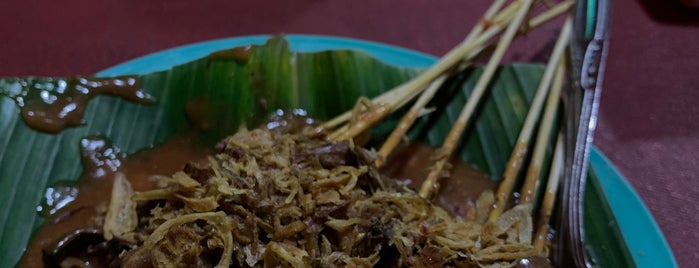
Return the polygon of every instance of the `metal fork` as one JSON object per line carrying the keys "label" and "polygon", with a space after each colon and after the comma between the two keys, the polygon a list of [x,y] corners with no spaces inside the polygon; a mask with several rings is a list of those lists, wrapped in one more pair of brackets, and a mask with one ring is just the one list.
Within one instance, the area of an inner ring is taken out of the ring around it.
{"label": "metal fork", "polygon": [[585,240],[583,218],[583,201],[590,148],[597,121],[600,93],[608,45],[610,6],[610,0],[578,0],[574,11],[573,36],[571,53],[573,73],[570,90],[567,97],[566,108],[566,145],[564,182],[560,210],[559,228],[560,232],[558,245],[560,245],[557,255],[560,262],[565,255],[570,256],[577,267],[592,267],[593,263],[585,248]]}

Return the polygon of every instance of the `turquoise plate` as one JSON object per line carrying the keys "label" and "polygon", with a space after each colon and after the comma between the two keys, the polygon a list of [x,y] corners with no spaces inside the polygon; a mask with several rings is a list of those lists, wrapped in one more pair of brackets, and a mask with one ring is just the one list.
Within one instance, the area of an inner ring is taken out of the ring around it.
{"label": "turquoise plate", "polygon": [[[592,168],[599,179],[599,183],[619,225],[624,239],[638,267],[678,267],[663,235],[647,208],[630,185],[613,165],[597,148],[592,148],[591,163]],[[221,39],[188,45],[165,50],[135,59],[118,65],[97,74],[103,76],[110,76],[128,74],[142,74],[162,70],[203,57],[214,51],[239,46],[251,44],[262,44],[270,37],[266,35],[251,36]],[[323,36],[305,35],[287,35],[286,38],[290,43],[292,50],[301,51],[314,51],[334,49],[353,49],[362,50],[388,63],[400,66],[411,67],[427,67],[438,60],[433,56],[407,49],[378,43],[353,39]]]}

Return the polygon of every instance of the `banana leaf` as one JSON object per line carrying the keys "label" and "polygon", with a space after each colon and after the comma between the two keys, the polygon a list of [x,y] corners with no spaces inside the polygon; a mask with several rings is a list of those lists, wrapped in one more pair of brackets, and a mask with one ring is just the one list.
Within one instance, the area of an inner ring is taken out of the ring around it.
{"label": "banana leaf", "polygon": [[[206,118],[215,127],[208,132],[206,140],[214,141],[236,130],[241,123],[252,127],[267,115],[278,110],[302,109],[314,118],[327,119],[352,107],[359,96],[375,96],[415,76],[421,70],[388,65],[361,51],[337,50],[308,53],[291,52],[287,42],[280,38],[273,38],[263,45],[256,47],[248,59],[238,60],[218,56],[206,57],[161,71],[141,75],[143,89],[157,100],[154,105],[137,104],[109,96],[99,96],[90,101],[81,126],[67,129],[57,134],[48,134],[32,130],[22,121],[14,101],[1,96],[9,91],[7,81],[0,81],[0,190],[0,260],[0,267],[10,267],[17,263],[32,234],[46,219],[36,211],[41,205],[47,188],[57,183],[75,181],[79,178],[82,168],[79,158],[79,139],[92,135],[105,136],[128,155],[155,146],[188,126],[183,107],[191,100],[205,100],[215,113]],[[536,64],[514,64],[501,67],[489,89],[490,95],[479,107],[477,115],[456,154],[490,175],[495,181],[499,178],[512,148],[543,70],[543,66]],[[625,267],[633,264],[610,209],[593,177],[586,199],[586,229],[590,252],[602,267]],[[434,146],[440,145],[481,72],[478,67],[459,74],[449,80],[431,105],[439,109],[420,120],[408,136]],[[372,130],[373,140],[381,140],[396,122],[395,116]],[[60,80],[39,80],[35,83],[48,85]]]}

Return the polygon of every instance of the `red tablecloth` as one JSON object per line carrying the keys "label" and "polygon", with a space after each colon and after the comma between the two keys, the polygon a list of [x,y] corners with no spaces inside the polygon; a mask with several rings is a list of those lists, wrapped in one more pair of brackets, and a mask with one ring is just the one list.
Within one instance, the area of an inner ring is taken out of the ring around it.
{"label": "red tablecloth", "polygon": [[[435,55],[442,55],[466,35],[490,1],[347,0],[323,1],[316,0],[264,1],[163,0],[159,1],[124,0],[93,1],[0,0],[0,76],[15,75],[65,75],[90,74],[120,62],[170,47],[217,38],[270,33],[306,33],[342,36],[372,40],[406,47]],[[699,220],[699,106],[695,105],[699,98],[699,13],[681,9],[674,1],[656,0],[620,0],[613,3],[614,14],[611,45],[596,144],[620,169],[647,204],[666,236],[681,266],[690,267],[699,262],[695,244],[699,239],[696,224]],[[548,41],[556,34],[557,25],[548,25],[516,42],[517,49],[508,55],[507,59],[524,61],[539,58],[536,53],[550,48]]]}

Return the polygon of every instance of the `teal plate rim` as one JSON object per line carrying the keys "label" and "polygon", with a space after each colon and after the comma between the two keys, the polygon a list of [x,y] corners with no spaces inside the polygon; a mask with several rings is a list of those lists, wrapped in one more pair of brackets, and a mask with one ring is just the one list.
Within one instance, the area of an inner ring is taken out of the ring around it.
{"label": "teal plate rim", "polygon": [[[657,224],[645,205],[633,188],[618,170],[603,154],[599,149],[593,146],[590,158],[592,168],[598,177],[604,194],[607,199],[621,230],[623,238],[628,246],[637,267],[678,267],[667,242]],[[128,74],[142,74],[162,70],[203,57],[214,51],[239,46],[254,44],[262,44],[272,35],[254,35],[248,36],[218,39],[175,47],[150,54],[119,64],[96,74],[100,76],[112,76]],[[352,49],[361,50],[381,60],[394,65],[409,67],[426,67],[436,62],[437,58],[427,54],[405,48],[374,42],[356,39],[330,36],[314,35],[301,35],[291,34],[284,37],[289,41],[291,50],[308,52],[313,51],[340,49]]]}

